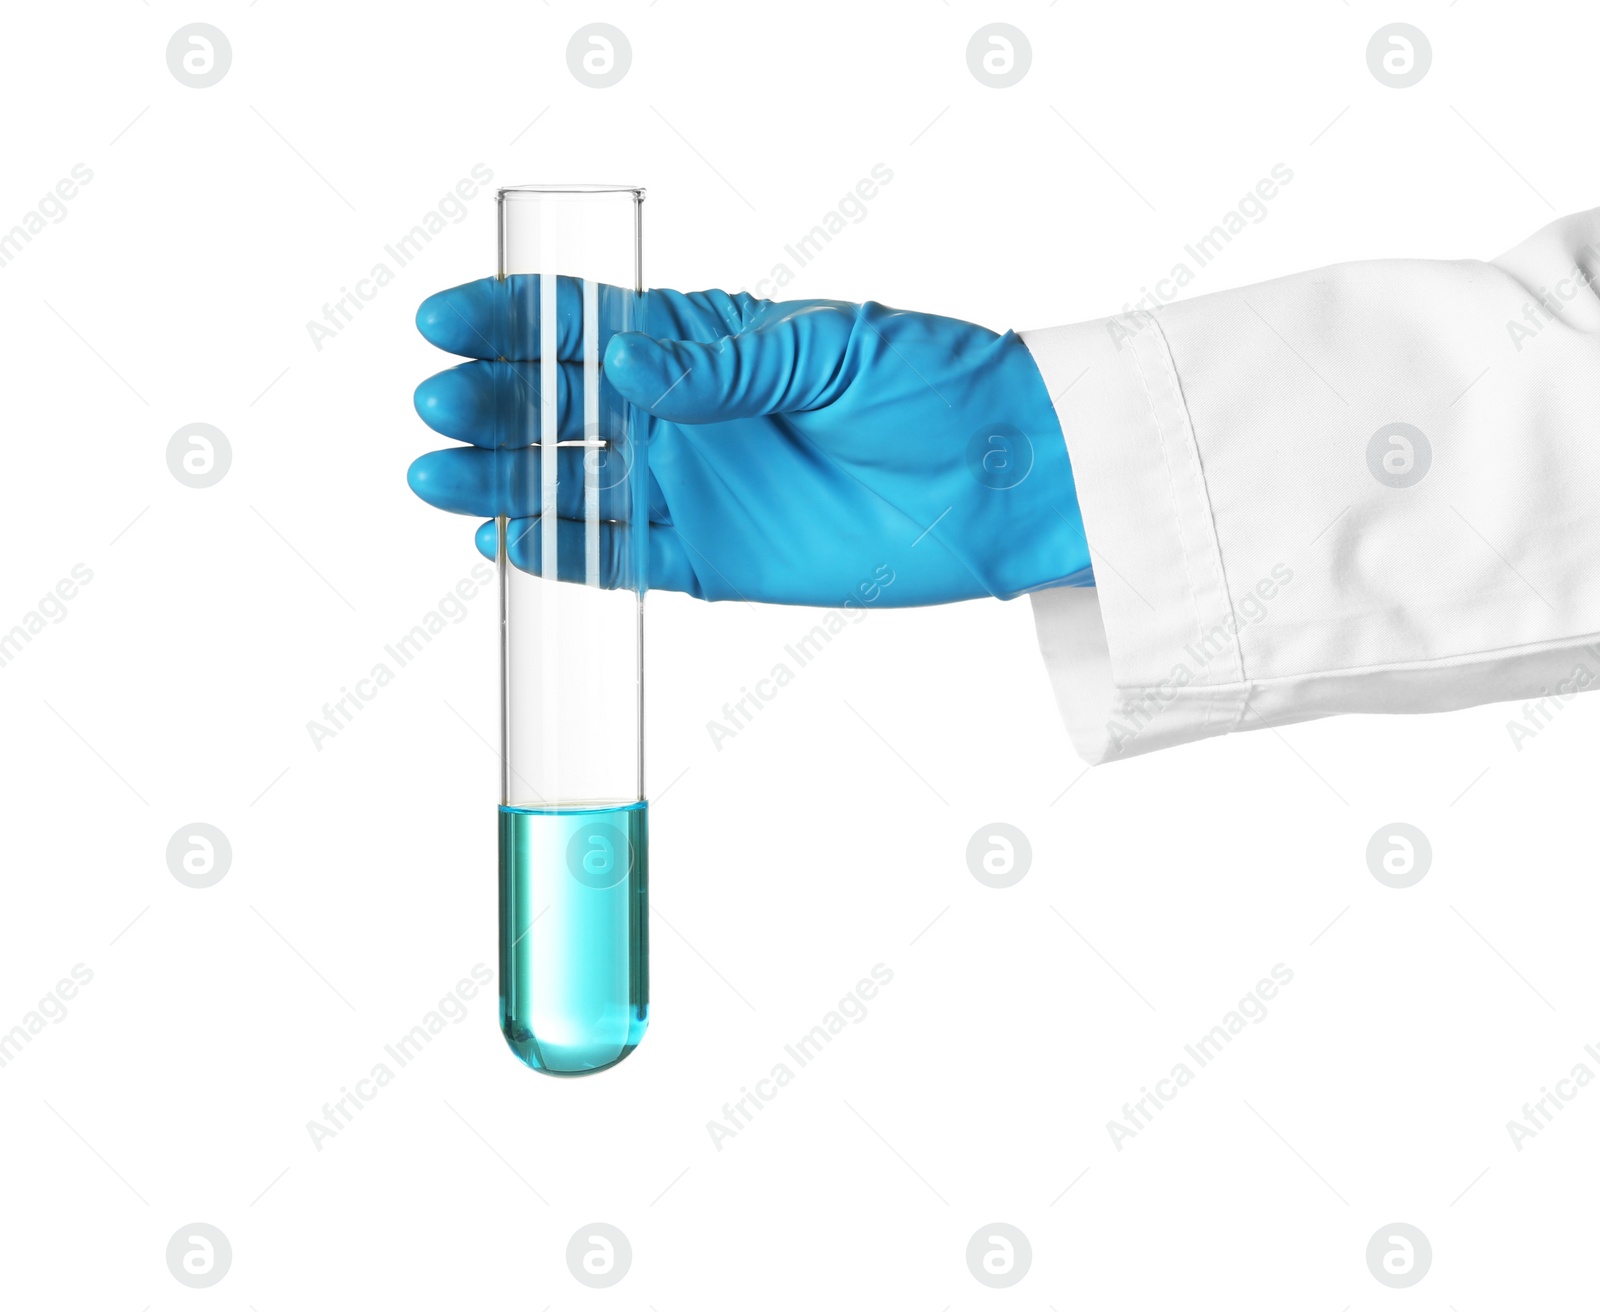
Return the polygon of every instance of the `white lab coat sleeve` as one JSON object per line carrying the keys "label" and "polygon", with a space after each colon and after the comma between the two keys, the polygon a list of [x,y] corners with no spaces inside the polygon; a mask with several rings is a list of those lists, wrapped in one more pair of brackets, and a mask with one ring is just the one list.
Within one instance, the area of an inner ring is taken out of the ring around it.
{"label": "white lab coat sleeve", "polygon": [[[1600,209],[1559,220],[1494,261],[1389,260],[1339,265],[1095,322],[1023,333],[1057,405],[1079,497],[1097,586],[1047,589],[1032,596],[1041,646],[1075,751],[1093,764],[1219,734],[1346,712],[1430,712],[1507,699],[1553,705],[1600,680],[1600,234]],[[1507,723],[1538,727],[1538,706]]]}

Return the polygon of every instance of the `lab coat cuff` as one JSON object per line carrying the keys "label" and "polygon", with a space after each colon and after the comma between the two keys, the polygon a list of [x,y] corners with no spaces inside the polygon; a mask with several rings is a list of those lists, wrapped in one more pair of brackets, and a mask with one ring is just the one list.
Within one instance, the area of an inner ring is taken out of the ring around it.
{"label": "lab coat cuff", "polygon": [[1022,333],[1053,398],[1070,459],[1095,579],[1094,589],[1052,588],[1033,594],[1036,625],[1057,700],[1075,751],[1089,763],[1099,763],[1233,730],[1246,712],[1244,668],[1200,458],[1174,360],[1157,318],[1139,311],[1088,323]]}

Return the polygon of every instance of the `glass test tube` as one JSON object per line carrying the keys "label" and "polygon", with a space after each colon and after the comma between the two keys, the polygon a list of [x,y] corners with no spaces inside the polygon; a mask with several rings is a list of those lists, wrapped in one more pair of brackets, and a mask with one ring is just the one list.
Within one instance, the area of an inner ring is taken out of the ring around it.
{"label": "glass test tube", "polygon": [[600,363],[611,335],[635,327],[641,287],[640,188],[597,186],[503,188],[499,193],[499,291],[508,298],[512,341],[533,344],[496,368],[502,417],[496,465],[513,514],[498,518],[502,643],[502,792],[499,821],[500,1006],[502,1030],[515,1055],[538,1071],[571,1076],[606,1069],[634,1051],[648,1023],[647,814],[644,796],[642,626],[648,522],[648,474],[641,425],[604,378]]}

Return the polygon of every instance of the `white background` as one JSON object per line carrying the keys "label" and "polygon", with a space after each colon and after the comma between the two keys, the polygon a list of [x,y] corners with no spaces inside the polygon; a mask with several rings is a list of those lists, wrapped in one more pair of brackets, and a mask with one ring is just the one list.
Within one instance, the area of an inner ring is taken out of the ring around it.
{"label": "white background", "polygon": [[[411,325],[426,293],[493,271],[494,205],[488,189],[320,351],[305,327],[480,162],[502,183],[587,180],[647,185],[645,279],[656,286],[750,288],[877,162],[895,177],[788,291],[887,302],[1023,329],[1120,311],[1280,161],[1295,178],[1191,288],[1200,293],[1338,260],[1378,256],[1493,257],[1557,215],[1592,206],[1595,18],[1585,5],[960,3],[327,5],[151,2],[9,8],[0,55],[6,148],[0,231],[83,162],[94,178],[0,273],[7,429],[0,487],[0,629],[10,629],[79,562],[94,578],[1,672],[0,1032],[19,1022],[79,962],[94,978],[0,1073],[0,1305],[19,1308],[702,1307],[1490,1308],[1575,1306],[1590,1300],[1600,1089],[1589,1087],[1519,1153],[1505,1124],[1600,1042],[1593,940],[1596,699],[1580,698],[1517,752],[1504,706],[1411,720],[1351,719],[1241,735],[1082,773],[1057,719],[1024,601],[868,614],[720,751],[705,726],[813,623],[809,612],[653,595],[648,606],[654,1013],[645,1045],[613,1073],[558,1083],[521,1068],[498,1037],[491,991],[319,1151],[305,1126],[495,948],[495,602],[483,595],[338,736],[315,749],[305,727],[473,567],[472,523],[426,509],[403,485],[408,460],[437,443],[411,410],[414,384],[448,363]],[[1295,972],[1268,1012],[1119,1152],[1105,1127],[1278,962]],[[715,1149],[705,1126],[880,961],[894,983],[748,1127]],[[626,1232],[634,1259],[621,1284],[594,1292],[568,1274],[567,1239],[597,1219]],[[1367,39],[1392,20],[1426,31],[1434,65],[1418,86],[1392,91],[1367,71]],[[1435,857],[1421,884],[1396,892],[1368,872],[1368,838],[1395,819],[1424,829]],[[1034,1252],[1023,1282],[997,1293],[968,1274],[967,1239],[995,1220],[1020,1227]],[[210,1291],[185,1289],[166,1268],[168,1238],[198,1220],[228,1235],[233,1266]],[[1368,1273],[1368,1238],[1396,1220],[1420,1227],[1434,1248],[1426,1279],[1395,1292]],[[968,38],[997,19],[1024,30],[1033,66],[1016,87],[990,90],[967,71]],[[633,65],[612,89],[583,87],[566,67],[568,38],[596,19],[627,33]],[[968,872],[968,839],[993,820],[1021,827],[1034,855],[1020,884],[994,891]],[[195,891],[168,873],[167,841],[194,820],[220,827],[234,852],[221,883]],[[189,89],[167,70],[168,38],[194,20],[226,32],[233,64],[215,87]],[[213,488],[185,488],[167,470],[168,439],[194,421],[226,433],[233,465]]]}

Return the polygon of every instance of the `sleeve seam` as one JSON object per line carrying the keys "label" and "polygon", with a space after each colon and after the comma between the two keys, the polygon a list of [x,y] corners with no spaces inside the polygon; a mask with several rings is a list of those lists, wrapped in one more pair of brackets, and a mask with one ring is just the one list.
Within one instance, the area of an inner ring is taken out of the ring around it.
{"label": "sleeve seam", "polygon": [[1203,525],[1202,544],[1229,622],[1230,642],[1237,678],[1226,683],[1204,685],[1215,694],[1207,704],[1201,728],[1203,734],[1211,729],[1213,712],[1221,709],[1222,692],[1242,689],[1244,693],[1223,732],[1233,733],[1243,721],[1251,684],[1239,635],[1239,626],[1227,580],[1211,500],[1192,419],[1178,376],[1170,342],[1155,313],[1147,313],[1144,317],[1154,331],[1154,344],[1171,396],[1175,432],[1165,431],[1154,405],[1152,389],[1137,350],[1133,353],[1161,446],[1180,529],[1179,539],[1184,559],[1185,574],[1192,600],[1197,631],[1206,632],[1189,562],[1190,547],[1182,532],[1183,517],[1178,501],[1168,439],[1181,443],[1192,467]]}

